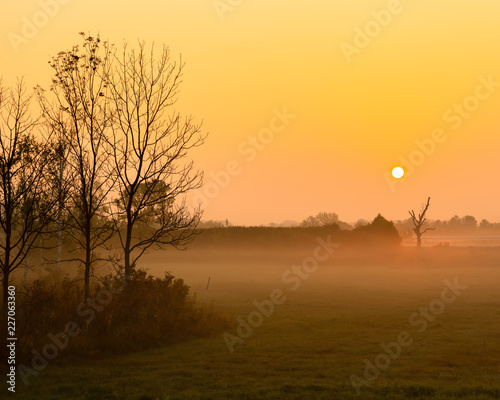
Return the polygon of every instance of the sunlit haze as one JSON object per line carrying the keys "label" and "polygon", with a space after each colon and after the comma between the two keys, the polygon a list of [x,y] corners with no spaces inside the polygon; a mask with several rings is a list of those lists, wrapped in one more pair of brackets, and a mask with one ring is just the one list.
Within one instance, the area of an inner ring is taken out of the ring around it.
{"label": "sunlit haze", "polygon": [[[84,0],[61,1],[44,22],[42,2],[30,1],[4,3],[0,19],[3,37],[0,47],[4,85],[24,75],[29,86],[49,86],[52,73],[47,63],[50,57],[81,42],[77,32],[84,31],[119,45],[125,40],[131,45],[138,39],[168,45],[175,60],[181,53],[186,66],[177,109],[203,123],[203,130],[209,133],[206,143],[190,154],[205,175],[206,186],[191,202],[201,201],[205,208],[204,219],[227,220],[234,224],[255,225],[301,219],[322,211],[337,213],[343,221],[371,220],[379,213],[390,219],[406,219],[408,209],[417,208],[430,195],[434,201],[429,218],[444,218],[468,214],[498,223],[500,190],[496,173],[500,167],[500,116],[500,26],[498,22],[500,3],[493,1],[333,1],[262,0],[242,1],[239,6],[223,7],[212,1],[108,1]],[[407,171],[403,180],[394,179],[390,171],[399,164]],[[40,17],[35,33],[24,25]],[[23,29],[31,35],[19,41]]]}

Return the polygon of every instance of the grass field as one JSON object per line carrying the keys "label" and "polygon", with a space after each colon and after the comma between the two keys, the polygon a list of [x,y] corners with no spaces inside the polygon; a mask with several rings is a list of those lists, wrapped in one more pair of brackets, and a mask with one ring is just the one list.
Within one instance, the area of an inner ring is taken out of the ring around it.
{"label": "grass field", "polygon": [[[500,399],[500,267],[494,267],[500,255],[499,249],[490,250],[486,257],[479,250],[467,249],[467,257],[454,255],[460,262],[451,262],[447,254],[429,253],[426,260],[413,263],[398,258],[375,265],[341,265],[332,258],[323,262],[293,291],[291,283],[283,280],[283,274],[304,260],[299,256],[257,256],[253,253],[230,256],[211,254],[192,256],[188,253],[170,258],[162,253],[149,254],[143,261],[151,273],[161,275],[166,269],[186,280],[199,302],[203,301],[207,279],[211,277],[207,300],[235,320],[235,326],[227,333],[237,336],[238,315],[245,320],[257,308],[253,301],[262,302],[275,290],[281,290],[284,303],[275,305],[273,312],[254,328],[252,334],[234,344],[234,353],[230,352],[221,333],[212,337],[192,340],[171,346],[123,356],[108,356],[97,359],[55,360],[26,386],[19,380],[15,397],[19,399],[143,399],[479,399]],[[379,376],[357,394],[351,383],[352,374],[364,379],[365,360],[375,363],[378,355],[384,352],[380,344],[390,345],[402,332],[406,332],[412,343],[402,349],[396,358],[380,357],[378,363],[389,360],[390,366],[379,369]],[[447,292],[449,302],[439,301],[447,285],[444,280],[468,287],[452,300],[451,291]],[[432,320],[424,327],[420,309],[430,307]]]}

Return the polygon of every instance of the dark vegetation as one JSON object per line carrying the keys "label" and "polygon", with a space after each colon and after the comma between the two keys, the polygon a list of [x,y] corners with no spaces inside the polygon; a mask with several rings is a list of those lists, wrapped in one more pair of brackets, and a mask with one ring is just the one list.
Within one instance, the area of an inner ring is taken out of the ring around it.
{"label": "dark vegetation", "polygon": [[[144,43],[139,43],[138,49],[119,48],[82,32],[82,44],[58,53],[49,63],[53,73],[49,91],[39,86],[31,94],[21,79],[13,89],[0,86],[0,275],[2,290],[1,341],[6,339],[7,301],[8,287],[16,285],[17,357],[28,357],[36,347],[43,346],[49,333],[60,333],[61,341],[71,337],[80,344],[64,350],[86,354],[102,351],[128,351],[175,342],[193,336],[209,334],[226,326],[226,318],[196,302],[184,282],[167,273],[161,280],[137,269],[137,262],[149,249],[186,248],[196,235],[202,210],[186,205],[185,194],[201,186],[202,176],[188,157],[189,150],[204,143],[201,125],[193,122],[193,117],[180,115],[175,109],[184,66],[182,60],[172,61],[167,47],[147,49]],[[127,283],[119,291],[111,292],[111,287],[118,282]],[[1,343],[0,356],[6,356],[6,343]],[[39,112],[34,115],[34,96],[38,100]]]}
{"label": "dark vegetation", "polygon": [[[485,219],[479,221],[472,215],[461,216],[456,215],[449,219],[434,219],[424,216],[425,220],[421,226],[423,232],[427,229],[426,237],[467,237],[471,238],[475,237],[482,238],[500,236],[500,223],[491,222]],[[337,225],[344,230],[352,230],[359,227],[368,225],[371,222],[364,219],[360,219],[352,224],[342,221],[336,213],[328,212],[321,212],[314,216],[310,216],[299,223],[295,221],[287,220],[280,224],[272,223],[268,227],[280,228],[289,227],[293,228],[300,227],[308,228]],[[415,225],[412,217],[404,220],[394,220],[393,222],[401,237],[406,238],[415,237]],[[200,222],[199,227],[204,229],[229,227],[233,225],[228,220],[220,221],[209,220]],[[422,204],[420,214],[424,211],[426,204]],[[410,216],[413,210],[410,210]]]}
{"label": "dark vegetation", "polygon": [[261,249],[274,249],[291,250],[295,247],[313,248],[318,237],[325,238],[330,237],[332,241],[343,247],[367,247],[398,248],[401,242],[401,238],[393,223],[389,221],[379,214],[372,222],[365,225],[361,225],[351,230],[343,229],[336,223],[319,226],[279,227],[241,227],[235,226],[201,229],[200,234],[193,246],[210,248],[214,247],[219,248],[224,247],[229,249],[234,248],[244,248],[253,247]]}
{"label": "dark vegetation", "polygon": [[[182,279],[176,278],[167,272],[163,278],[152,277],[143,270],[133,271],[132,278],[126,282],[114,275],[108,275],[102,278],[100,283],[93,286],[91,295],[86,302],[81,302],[83,287],[65,279],[60,281],[36,280],[22,287],[17,297],[18,317],[18,359],[29,364],[33,356],[32,349],[41,352],[43,347],[52,342],[48,334],[60,337],[63,342],[68,338],[71,343],[61,355],[77,355],[83,357],[93,357],[105,353],[115,354],[140,350],[156,346],[171,344],[194,337],[205,336],[228,326],[229,319],[214,310],[212,305],[203,305],[189,293],[189,288]],[[69,321],[77,324],[79,332],[74,338],[64,330]]]}
{"label": "dark vegetation", "polygon": [[[469,215],[461,216],[456,215],[447,220],[443,220],[439,219],[435,220],[429,219],[426,225],[433,228],[433,231],[427,233],[426,236],[453,237],[489,237],[500,236],[500,223],[492,223],[485,219],[484,219],[479,222],[474,216]],[[394,221],[395,225],[400,233],[404,237],[410,237],[414,235],[414,225],[411,217],[410,219]]]}

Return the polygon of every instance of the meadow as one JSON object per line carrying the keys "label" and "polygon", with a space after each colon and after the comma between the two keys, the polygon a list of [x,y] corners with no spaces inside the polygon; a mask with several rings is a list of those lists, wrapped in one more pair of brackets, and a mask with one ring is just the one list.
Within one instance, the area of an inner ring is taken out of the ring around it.
{"label": "meadow", "polygon": [[[369,254],[359,249],[348,252],[338,249],[312,269],[313,246],[290,250],[246,248],[222,249],[195,248],[186,252],[159,251],[146,255],[141,263],[151,274],[162,276],[166,269],[187,282],[200,305],[214,306],[235,321],[231,329],[209,337],[189,340],[169,346],[126,355],[75,359],[66,357],[55,360],[26,386],[19,382],[15,397],[19,399],[131,400],[224,399],[500,399],[500,279],[500,248],[424,248],[420,255],[413,249],[405,248],[386,254]],[[364,382],[358,394],[352,383],[354,375]],[[304,264],[309,272],[296,274],[294,267]],[[271,307],[269,301],[278,290],[280,301]],[[228,337],[233,338],[232,351],[226,342]],[[247,330],[240,328],[241,321],[247,321]],[[402,338],[405,346],[393,344]],[[367,362],[372,365],[365,374]]]}

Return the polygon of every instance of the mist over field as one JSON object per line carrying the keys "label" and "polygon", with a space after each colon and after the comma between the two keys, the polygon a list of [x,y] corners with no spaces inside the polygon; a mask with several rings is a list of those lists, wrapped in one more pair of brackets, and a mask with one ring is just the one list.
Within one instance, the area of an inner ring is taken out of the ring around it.
{"label": "mist over field", "polygon": [[[81,303],[83,269],[77,261],[62,263],[60,272],[53,261],[57,255],[56,246],[30,254],[31,269],[19,268],[12,278],[21,289],[20,303],[26,328],[22,332],[19,377],[24,385],[18,388],[16,397],[30,399],[34,390],[39,398],[104,399],[216,399],[301,399],[361,398],[494,399],[499,397],[500,327],[499,312],[500,247],[495,243],[496,224],[471,222],[471,217],[426,222],[426,226],[440,227],[442,237],[429,230],[420,247],[414,237],[404,235],[411,220],[391,222],[379,214],[372,222],[342,223],[334,213],[324,213],[307,218],[295,227],[243,227],[224,222],[204,221],[190,244],[183,249],[150,249],[137,261],[131,279],[124,282],[106,263],[93,270],[96,282],[91,296]],[[68,245],[62,255],[63,259],[83,253]],[[118,235],[111,237],[110,248],[119,243]],[[60,383],[62,373],[73,383]]]}
{"label": "mist over field", "polygon": [[[227,331],[233,337],[220,337],[216,349],[233,354],[221,357],[230,365],[241,365],[243,373],[231,374],[214,365],[219,385],[231,381],[227,387],[236,393],[242,382],[251,379],[253,388],[248,390],[248,398],[257,398],[268,389],[268,398],[298,398],[306,393],[313,398],[357,398],[350,393],[355,391],[363,398],[496,398],[500,359],[499,310],[500,295],[497,284],[500,274],[498,263],[500,252],[499,248],[430,248],[418,255],[415,248],[402,248],[388,252],[359,248],[348,250],[336,249],[328,259],[318,263],[317,269],[293,273],[294,266],[307,267],[315,248],[306,246],[288,250],[281,248],[257,249],[193,250],[170,262],[173,274],[181,274],[198,296],[205,296],[207,277],[211,277],[207,299],[235,317],[237,326]],[[152,272],[160,271],[164,260],[152,254],[147,259]],[[276,290],[284,293],[273,309],[268,304]],[[402,337],[404,345],[394,346]],[[264,318],[257,317],[255,312],[260,312]]]}
{"label": "mist over field", "polygon": [[[159,278],[167,271],[184,280],[199,306],[215,308],[229,318],[229,324],[208,337],[182,340],[167,347],[110,358],[102,353],[70,363],[65,355],[18,393],[19,398],[30,398],[29,392],[36,390],[41,399],[59,393],[60,398],[145,398],[144,393],[153,393],[152,398],[249,398],[294,399],[366,398],[493,399],[498,397],[500,351],[499,292],[497,288],[500,272],[498,268],[500,248],[437,246],[418,250],[414,247],[373,248],[360,246],[343,247],[332,241],[327,229],[324,236],[312,235],[306,245],[285,246],[279,239],[264,246],[253,243],[227,243],[218,232],[205,232],[185,251],[152,251],[142,259],[140,266]],[[73,380],[84,373],[91,380],[69,385],[59,382],[61,372]],[[202,235],[217,237],[210,241]]]}

